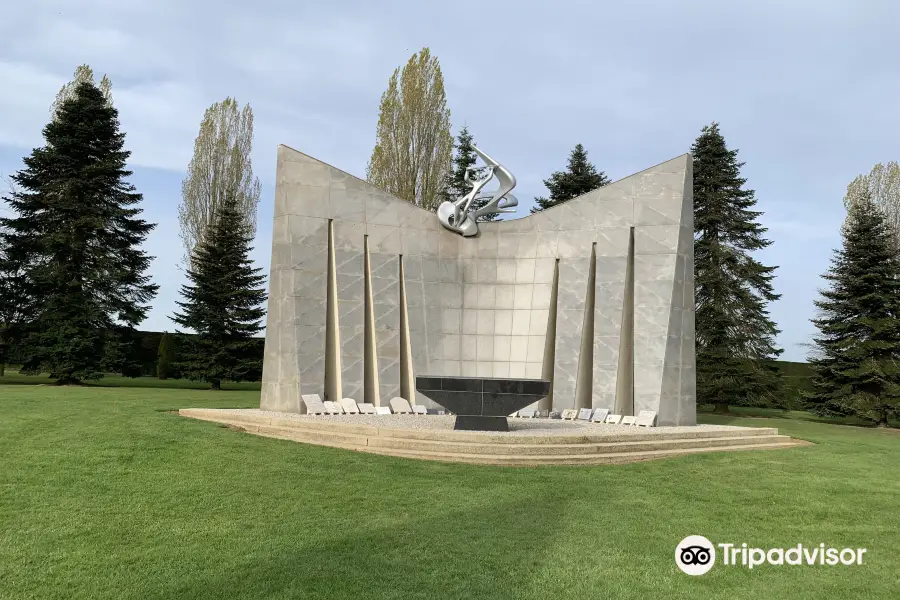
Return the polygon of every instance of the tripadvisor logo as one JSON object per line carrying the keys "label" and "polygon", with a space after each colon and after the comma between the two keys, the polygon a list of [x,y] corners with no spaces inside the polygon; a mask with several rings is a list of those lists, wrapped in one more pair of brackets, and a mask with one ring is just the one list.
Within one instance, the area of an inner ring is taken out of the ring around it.
{"label": "tripadvisor logo", "polygon": [[866,548],[841,548],[827,547],[823,542],[816,546],[805,546],[801,544],[788,548],[771,548],[767,549],[751,547],[746,544],[723,543],[715,544],[703,536],[692,535],[687,537],[678,544],[675,551],[675,563],[685,573],[693,576],[706,574],[716,563],[717,553],[721,558],[721,565],[744,567],[751,569],[765,564],[777,566],[788,565],[792,566],[801,565],[831,566],[842,565],[862,565]]}
{"label": "tripadvisor logo", "polygon": [[676,548],[675,555],[675,560],[678,567],[684,572],[690,575],[702,575],[706,573],[714,566],[716,558],[715,548],[712,543],[707,538],[697,535],[691,535],[682,540]]}

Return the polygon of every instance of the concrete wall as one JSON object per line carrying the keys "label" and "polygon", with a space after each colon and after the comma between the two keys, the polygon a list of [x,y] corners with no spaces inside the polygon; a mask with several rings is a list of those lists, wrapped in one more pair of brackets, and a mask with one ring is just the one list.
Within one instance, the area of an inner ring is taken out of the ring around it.
{"label": "concrete wall", "polygon": [[[660,424],[693,424],[695,420],[692,181],[690,156],[684,155],[584,195],[552,209],[520,219],[480,225],[480,236],[466,239],[441,227],[434,214],[395,198],[365,182],[285,146],[279,146],[270,292],[261,407],[302,413],[301,393],[348,397],[380,404],[401,393],[401,371],[418,375],[467,375],[538,378],[553,375],[553,409],[587,406],[617,408],[630,415],[647,408],[658,411]],[[400,263],[404,273],[405,302],[401,304]],[[415,401],[430,406],[430,402],[419,394]]]}

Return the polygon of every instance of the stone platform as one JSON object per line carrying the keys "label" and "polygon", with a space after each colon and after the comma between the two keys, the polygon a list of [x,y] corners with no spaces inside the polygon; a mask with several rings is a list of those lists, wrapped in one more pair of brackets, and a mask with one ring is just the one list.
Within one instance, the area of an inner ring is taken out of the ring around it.
{"label": "stone platform", "polygon": [[543,419],[509,418],[509,432],[487,432],[453,431],[455,417],[428,415],[343,415],[317,416],[252,409],[188,409],[178,411],[183,416],[225,424],[257,435],[391,456],[450,462],[516,466],[557,464],[586,465],[625,463],[713,451],[780,449],[809,444],[778,433],[777,428],[756,428],[710,425],[645,428]]}

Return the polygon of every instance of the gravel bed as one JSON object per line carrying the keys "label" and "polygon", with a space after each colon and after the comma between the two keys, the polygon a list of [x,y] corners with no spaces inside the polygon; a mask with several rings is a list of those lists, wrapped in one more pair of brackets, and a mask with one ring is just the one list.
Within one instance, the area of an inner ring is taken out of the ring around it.
{"label": "gravel bed", "polygon": [[[733,431],[747,428],[733,426],[701,424],[693,426],[669,426],[652,428],[571,421],[564,421],[557,419],[537,418],[527,419],[508,417],[510,432],[484,432],[493,435],[534,436],[561,435],[605,435],[618,436],[631,434],[664,433],[682,433],[692,431]],[[427,415],[305,415],[256,409],[220,409],[237,414],[241,414],[311,421],[326,421],[339,423],[401,429],[445,431],[454,430],[455,416]]]}

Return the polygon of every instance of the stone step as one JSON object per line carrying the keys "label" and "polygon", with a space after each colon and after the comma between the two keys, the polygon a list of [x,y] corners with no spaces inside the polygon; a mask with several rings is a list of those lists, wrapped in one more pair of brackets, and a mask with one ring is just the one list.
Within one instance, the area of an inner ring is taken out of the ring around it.
{"label": "stone step", "polygon": [[747,437],[727,437],[690,440],[662,440],[651,442],[619,442],[606,444],[548,445],[509,444],[503,445],[433,442],[418,440],[406,440],[358,436],[315,431],[307,431],[277,426],[231,425],[245,431],[269,437],[384,454],[401,455],[409,453],[449,456],[496,456],[503,460],[511,460],[517,457],[551,457],[555,456],[572,457],[624,454],[630,456],[644,452],[669,451],[701,449],[733,448],[739,446],[765,446],[792,442],[791,437],[782,435]]}
{"label": "stone step", "polygon": [[468,454],[531,455],[571,455],[630,452],[684,448],[713,447],[787,442],[791,437],[782,435],[752,436],[724,436],[713,438],[675,439],[659,439],[643,441],[627,441],[603,443],[565,444],[493,444],[462,442],[440,442],[409,439],[372,437],[368,438],[368,448],[381,448],[414,451],[421,451]]}
{"label": "stone step", "polygon": [[268,437],[275,437],[281,439],[354,449],[365,449],[370,438],[358,435],[324,431],[299,429],[274,425],[238,424],[228,424],[244,431]]}
{"label": "stone step", "polygon": [[629,433],[612,436],[509,436],[459,432],[442,432],[375,427],[368,425],[352,425],[330,421],[284,418],[202,409],[182,409],[182,415],[223,424],[247,432],[274,438],[398,457],[492,465],[595,464],[623,463],[712,451],[788,448],[806,444],[778,434],[775,428],[696,431],[705,435],[679,435],[675,433]]}
{"label": "stone step", "polygon": [[[538,435],[526,436],[529,444],[565,444],[606,443],[612,441],[642,441],[666,439],[694,439],[727,436],[736,437],[748,437],[772,435],[777,434],[777,428],[736,428],[726,432],[722,430],[701,430],[660,433],[632,431],[627,433],[609,434]],[[461,442],[487,442],[495,444],[522,444],[524,436],[516,436],[499,434],[454,431],[416,430],[379,427],[378,432],[379,437],[393,437],[434,441]]]}
{"label": "stone step", "polygon": [[512,466],[565,465],[585,465],[620,464],[665,458],[708,452],[725,451],[784,449],[807,445],[802,442],[793,441],[775,443],[693,448],[600,454],[560,455],[539,455],[525,456],[460,454],[407,451],[370,447],[364,450],[371,453],[401,458],[407,458],[448,462],[458,462],[474,464]]}
{"label": "stone step", "polygon": [[[517,445],[525,442],[524,436],[517,436],[454,431],[418,430],[319,420],[269,417],[214,409],[180,409],[179,414],[194,418],[228,424],[253,424],[279,426],[301,430],[329,432],[384,438],[396,438],[407,440],[484,443]],[[726,432],[721,430],[700,430],[668,433],[632,432],[620,434],[526,436],[528,445],[542,444],[559,445],[594,443],[605,443],[654,441],[674,439],[700,439],[722,437],[749,437],[777,435],[777,428],[758,427],[754,428],[737,428]],[[424,420],[430,416],[421,416]]]}
{"label": "stone step", "polygon": [[358,435],[378,435],[379,428],[374,426],[362,424],[342,423],[331,421],[308,419],[282,418],[239,413],[227,410],[205,409],[179,409],[179,415],[204,420],[230,424],[274,425],[307,430],[326,431],[333,431],[341,433],[350,433]]}

